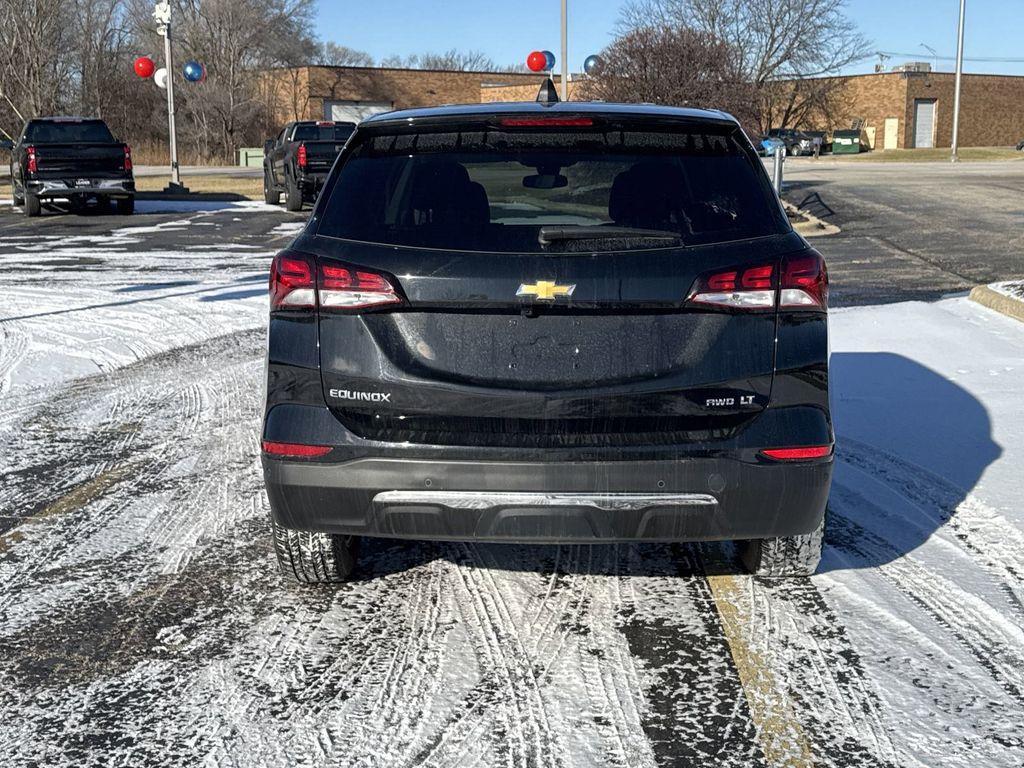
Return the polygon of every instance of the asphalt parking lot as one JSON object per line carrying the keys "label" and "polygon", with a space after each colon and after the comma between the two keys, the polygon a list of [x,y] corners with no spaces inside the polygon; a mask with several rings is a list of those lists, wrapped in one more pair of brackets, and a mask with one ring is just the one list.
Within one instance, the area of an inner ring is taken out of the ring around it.
{"label": "asphalt parking lot", "polygon": [[258,450],[267,264],[302,224],[303,217],[257,203],[141,203],[133,218],[49,214],[33,222],[0,204],[0,456],[0,752],[12,766],[580,766],[842,766],[1011,768],[1024,764],[1024,490],[1020,485],[1024,326],[961,298],[938,298],[1007,274],[1020,240],[1024,162],[987,170],[968,165],[959,181],[941,167],[843,168],[792,162],[788,199],[817,194],[843,232],[815,243],[829,259],[833,277],[832,364],[838,459],[822,568],[810,581],[760,582],[741,573],[731,546],[532,546],[366,542],[355,580],[335,589],[299,588],[278,573],[270,543]]}
{"label": "asphalt parking lot", "polygon": [[1024,232],[1024,161],[952,163],[894,163],[836,162],[825,157],[818,159],[800,158],[786,160],[784,198],[842,229],[840,234],[814,242],[828,258],[832,280],[832,299],[836,305],[871,304],[904,300],[932,300],[948,293],[967,290],[977,284],[1002,280],[1022,274],[1021,249]]}

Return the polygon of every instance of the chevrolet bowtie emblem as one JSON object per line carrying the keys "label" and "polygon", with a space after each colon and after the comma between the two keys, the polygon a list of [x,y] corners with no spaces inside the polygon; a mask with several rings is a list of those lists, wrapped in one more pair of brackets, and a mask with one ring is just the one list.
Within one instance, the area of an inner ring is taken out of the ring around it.
{"label": "chevrolet bowtie emblem", "polygon": [[567,285],[560,285],[550,281],[545,281],[541,280],[533,284],[521,284],[516,293],[516,297],[533,297],[538,301],[553,301],[560,296],[571,296],[575,288],[575,284]]}

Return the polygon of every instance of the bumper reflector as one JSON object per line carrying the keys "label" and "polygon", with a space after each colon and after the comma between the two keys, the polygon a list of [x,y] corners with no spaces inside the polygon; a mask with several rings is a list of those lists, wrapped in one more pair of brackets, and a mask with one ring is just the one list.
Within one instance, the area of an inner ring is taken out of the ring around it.
{"label": "bumper reflector", "polygon": [[263,452],[269,455],[294,458],[310,458],[319,457],[327,454],[332,450],[332,446],[323,446],[264,441],[262,441],[262,448]]}
{"label": "bumper reflector", "polygon": [[813,459],[826,457],[832,453],[832,445],[825,445],[823,446],[813,446],[803,447],[763,449],[760,453],[764,456],[775,460],[786,461],[793,461]]}

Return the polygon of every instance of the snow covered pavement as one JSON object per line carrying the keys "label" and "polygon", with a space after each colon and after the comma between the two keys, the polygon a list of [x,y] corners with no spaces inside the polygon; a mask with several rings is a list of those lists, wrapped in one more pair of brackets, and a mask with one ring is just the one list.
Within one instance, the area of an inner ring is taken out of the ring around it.
{"label": "snow covered pavement", "polygon": [[[1024,326],[961,298],[840,310],[832,314],[833,394],[840,446],[822,571],[808,582],[766,583],[740,574],[729,546],[497,546],[366,541],[357,580],[333,590],[299,588],[278,574],[270,546],[258,458],[266,263],[296,222],[277,212],[220,210],[177,213],[146,225],[157,231],[113,233],[110,240],[14,240],[0,231],[0,284],[6,297],[0,327],[0,753],[11,766],[314,766],[827,766],[1016,767],[1024,763],[1024,497],[1020,481],[1024,449]],[[231,231],[232,226],[260,232],[260,237],[205,238],[199,248],[184,236],[196,230]]]}

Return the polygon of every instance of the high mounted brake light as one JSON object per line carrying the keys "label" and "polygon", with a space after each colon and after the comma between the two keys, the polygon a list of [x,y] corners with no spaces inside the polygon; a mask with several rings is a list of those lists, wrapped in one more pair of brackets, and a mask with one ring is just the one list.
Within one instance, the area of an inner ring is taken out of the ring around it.
{"label": "high mounted brake light", "polygon": [[500,120],[500,125],[504,127],[589,127],[593,125],[593,119],[586,117],[547,117],[545,118],[505,118]]}
{"label": "high mounted brake light", "polygon": [[810,251],[783,258],[777,275],[774,265],[765,264],[719,271],[701,276],[695,282],[687,298],[688,304],[737,310],[790,309],[801,310],[825,310],[827,306],[828,282],[824,260],[816,251]]}
{"label": "high mounted brake light", "polygon": [[26,172],[31,173],[36,173],[38,170],[38,164],[35,146],[27,146],[26,149],[27,158],[26,167]]}
{"label": "high mounted brake light", "polygon": [[306,147],[304,143],[299,145],[297,152],[297,161],[298,167],[302,168],[306,168],[308,160]]}
{"label": "high mounted brake light", "polygon": [[401,303],[402,299],[388,277],[370,270],[331,264],[317,265],[311,255],[284,250],[273,259],[270,274],[270,290],[271,310],[309,310],[319,307],[320,311],[333,312],[360,310]]}

